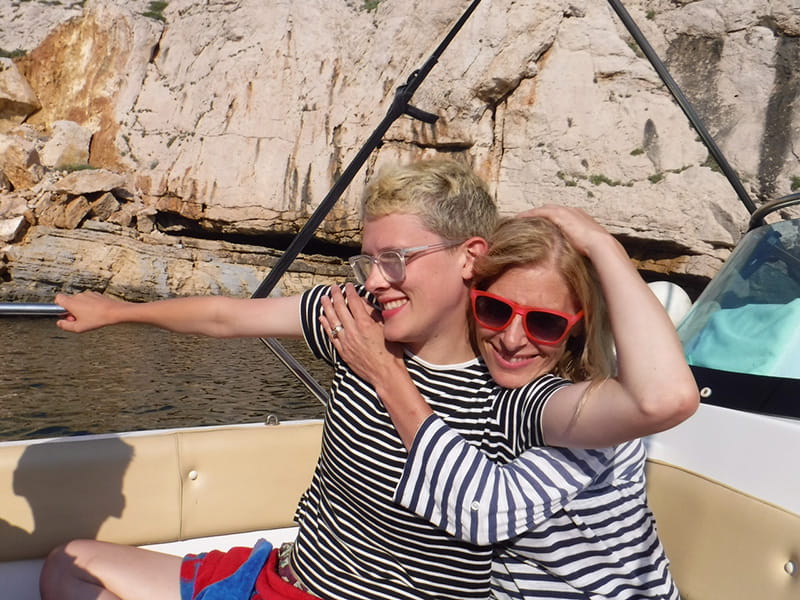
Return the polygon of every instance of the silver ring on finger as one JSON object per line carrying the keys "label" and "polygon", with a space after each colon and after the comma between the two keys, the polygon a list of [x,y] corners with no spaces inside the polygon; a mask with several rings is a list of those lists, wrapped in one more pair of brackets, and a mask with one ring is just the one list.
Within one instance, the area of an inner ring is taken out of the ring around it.
{"label": "silver ring on finger", "polygon": [[336,339],[339,335],[344,329],[344,328],[341,324],[337,324],[331,331],[330,335],[332,339]]}

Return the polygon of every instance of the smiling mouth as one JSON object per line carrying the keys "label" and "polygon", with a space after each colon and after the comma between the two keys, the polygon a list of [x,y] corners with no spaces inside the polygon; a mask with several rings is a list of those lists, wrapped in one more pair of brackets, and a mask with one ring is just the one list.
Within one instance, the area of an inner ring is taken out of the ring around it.
{"label": "smiling mouth", "polygon": [[505,360],[512,363],[521,362],[526,362],[532,359],[532,357],[521,357],[515,356],[513,357],[505,357]]}
{"label": "smiling mouth", "polygon": [[393,310],[399,308],[407,303],[409,301],[406,299],[397,299],[399,300],[394,300],[381,304],[382,310],[387,311]]}
{"label": "smiling mouth", "polygon": [[494,347],[492,347],[493,352],[502,363],[511,367],[519,367],[528,364],[540,355],[526,355],[510,354]]}

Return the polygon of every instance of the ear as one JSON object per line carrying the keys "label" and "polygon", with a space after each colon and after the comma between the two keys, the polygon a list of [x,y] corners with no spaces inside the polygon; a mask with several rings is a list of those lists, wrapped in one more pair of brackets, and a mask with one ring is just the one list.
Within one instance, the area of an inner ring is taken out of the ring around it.
{"label": "ear", "polygon": [[473,267],[475,259],[488,251],[488,243],[484,238],[478,237],[471,237],[463,243],[464,255],[465,259],[462,270],[462,277],[466,280],[471,280],[473,276]]}

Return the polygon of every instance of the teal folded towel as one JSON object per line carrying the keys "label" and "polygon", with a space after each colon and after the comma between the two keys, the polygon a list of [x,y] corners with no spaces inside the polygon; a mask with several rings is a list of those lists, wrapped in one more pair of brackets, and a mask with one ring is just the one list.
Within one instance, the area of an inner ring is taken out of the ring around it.
{"label": "teal folded towel", "polygon": [[696,336],[685,345],[685,354],[690,365],[747,374],[800,379],[800,297],[787,304],[753,304],[731,309],[720,309],[712,314],[705,326]]}

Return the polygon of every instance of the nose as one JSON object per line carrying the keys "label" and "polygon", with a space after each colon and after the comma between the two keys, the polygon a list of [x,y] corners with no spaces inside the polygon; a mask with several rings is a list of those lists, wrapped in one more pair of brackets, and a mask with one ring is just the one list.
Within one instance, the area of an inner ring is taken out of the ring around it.
{"label": "nose", "polygon": [[521,315],[515,314],[510,324],[505,329],[500,332],[502,341],[507,350],[517,350],[530,343],[530,342],[524,329]]}
{"label": "nose", "polygon": [[385,289],[391,286],[385,278],[381,270],[377,264],[373,264],[367,277],[364,284],[366,288],[369,292],[374,293],[378,290]]}

